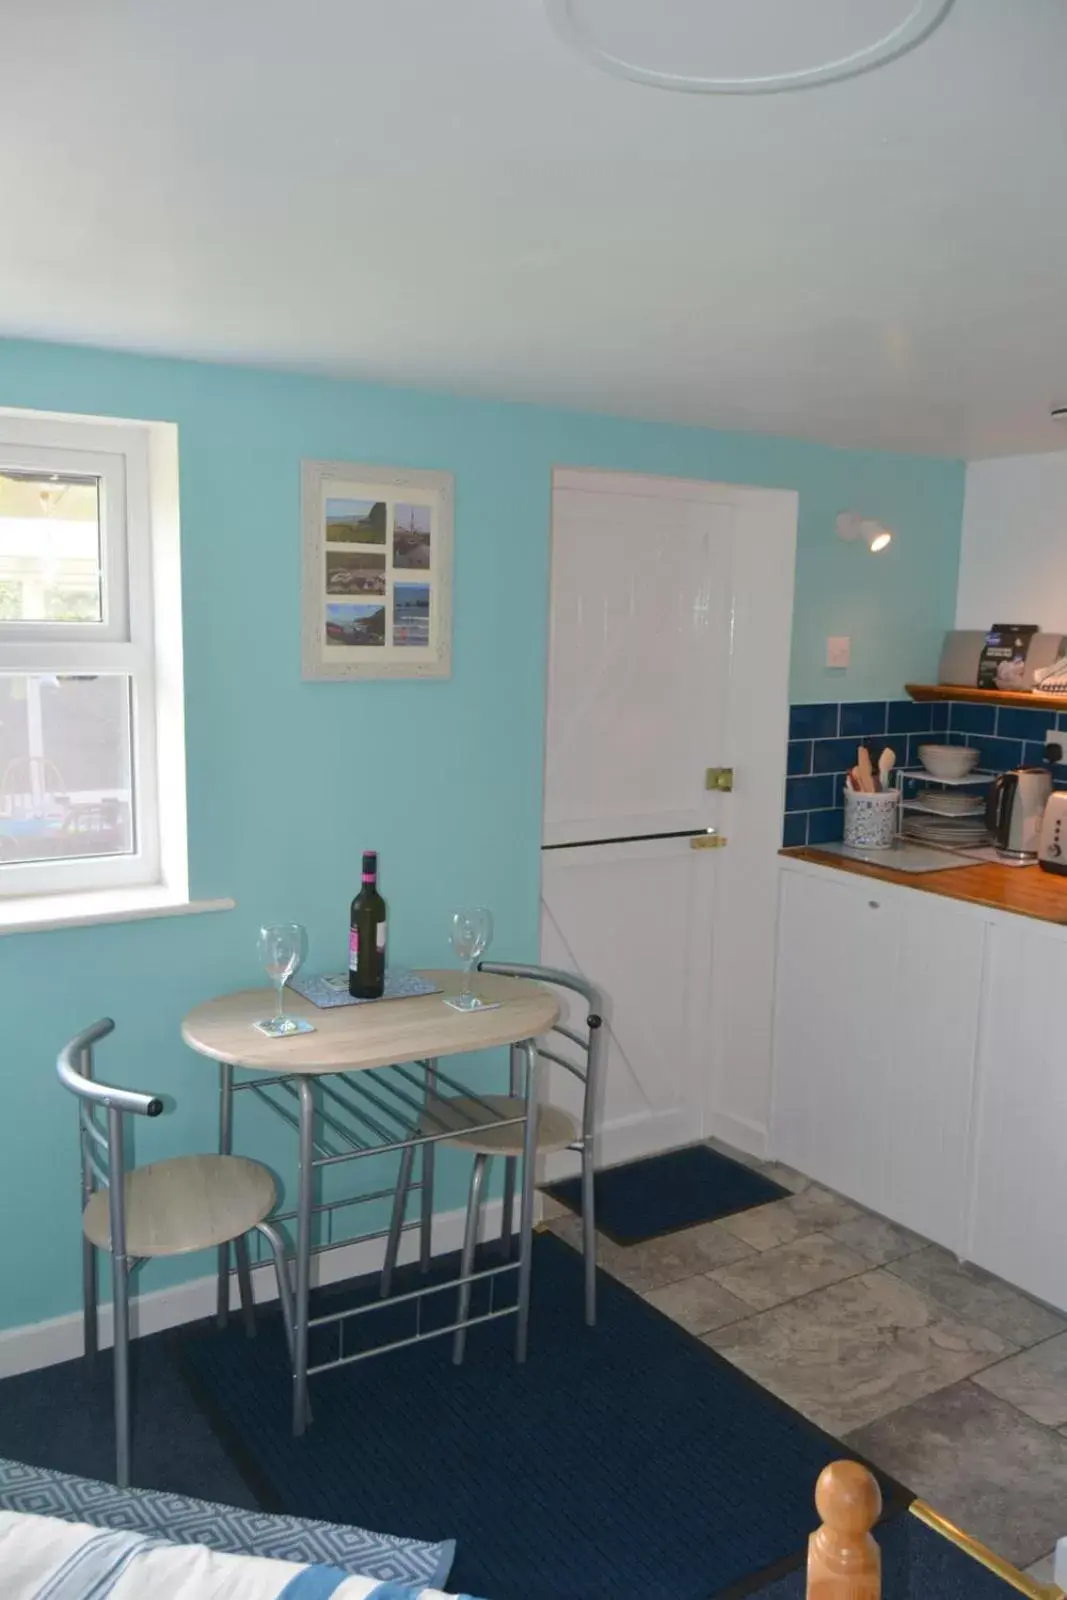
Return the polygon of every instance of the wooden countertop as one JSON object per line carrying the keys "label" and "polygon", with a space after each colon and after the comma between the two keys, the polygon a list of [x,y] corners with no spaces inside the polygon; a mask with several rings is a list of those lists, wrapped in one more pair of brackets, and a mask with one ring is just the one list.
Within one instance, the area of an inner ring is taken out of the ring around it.
{"label": "wooden countertop", "polygon": [[908,873],[851,859],[813,847],[793,847],[779,852],[787,858],[808,861],[864,877],[1028,917],[1061,926],[1067,926],[1067,877],[1051,874],[1036,866],[1020,868],[985,862],[941,872]]}

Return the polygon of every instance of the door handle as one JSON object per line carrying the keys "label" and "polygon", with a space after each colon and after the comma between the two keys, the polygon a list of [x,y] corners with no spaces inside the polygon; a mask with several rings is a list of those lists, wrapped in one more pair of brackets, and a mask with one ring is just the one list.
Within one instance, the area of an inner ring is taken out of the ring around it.
{"label": "door handle", "polygon": [[689,840],[689,847],[693,850],[702,850],[717,849],[725,847],[727,843],[726,837],[720,834],[712,833],[705,833],[691,836]]}
{"label": "door handle", "polygon": [[732,767],[708,767],[705,774],[705,788],[709,791],[732,792],[734,775]]}

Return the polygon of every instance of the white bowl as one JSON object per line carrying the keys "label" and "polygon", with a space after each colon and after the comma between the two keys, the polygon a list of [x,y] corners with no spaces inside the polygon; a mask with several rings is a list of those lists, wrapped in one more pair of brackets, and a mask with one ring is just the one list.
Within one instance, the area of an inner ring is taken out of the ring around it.
{"label": "white bowl", "polygon": [[945,779],[960,779],[966,777],[978,763],[980,751],[967,747],[932,745],[921,745],[918,749],[919,758],[925,768],[934,776]]}

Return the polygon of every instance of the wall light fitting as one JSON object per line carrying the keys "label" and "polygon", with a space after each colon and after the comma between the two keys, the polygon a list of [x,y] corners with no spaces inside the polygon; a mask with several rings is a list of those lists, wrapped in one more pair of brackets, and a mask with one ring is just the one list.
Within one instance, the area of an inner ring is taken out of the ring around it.
{"label": "wall light fitting", "polygon": [[892,531],[874,519],[864,517],[854,512],[846,512],[838,515],[836,525],[838,536],[846,542],[863,541],[871,553],[879,553],[890,545],[893,536]]}

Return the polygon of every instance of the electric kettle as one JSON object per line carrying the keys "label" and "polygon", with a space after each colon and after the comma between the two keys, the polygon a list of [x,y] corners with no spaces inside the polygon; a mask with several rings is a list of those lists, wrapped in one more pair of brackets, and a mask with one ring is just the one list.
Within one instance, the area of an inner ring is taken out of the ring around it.
{"label": "electric kettle", "polygon": [[986,819],[998,854],[1006,859],[1018,862],[1037,860],[1042,819],[1052,788],[1051,774],[1045,767],[1029,766],[1000,774],[994,780],[988,792]]}

